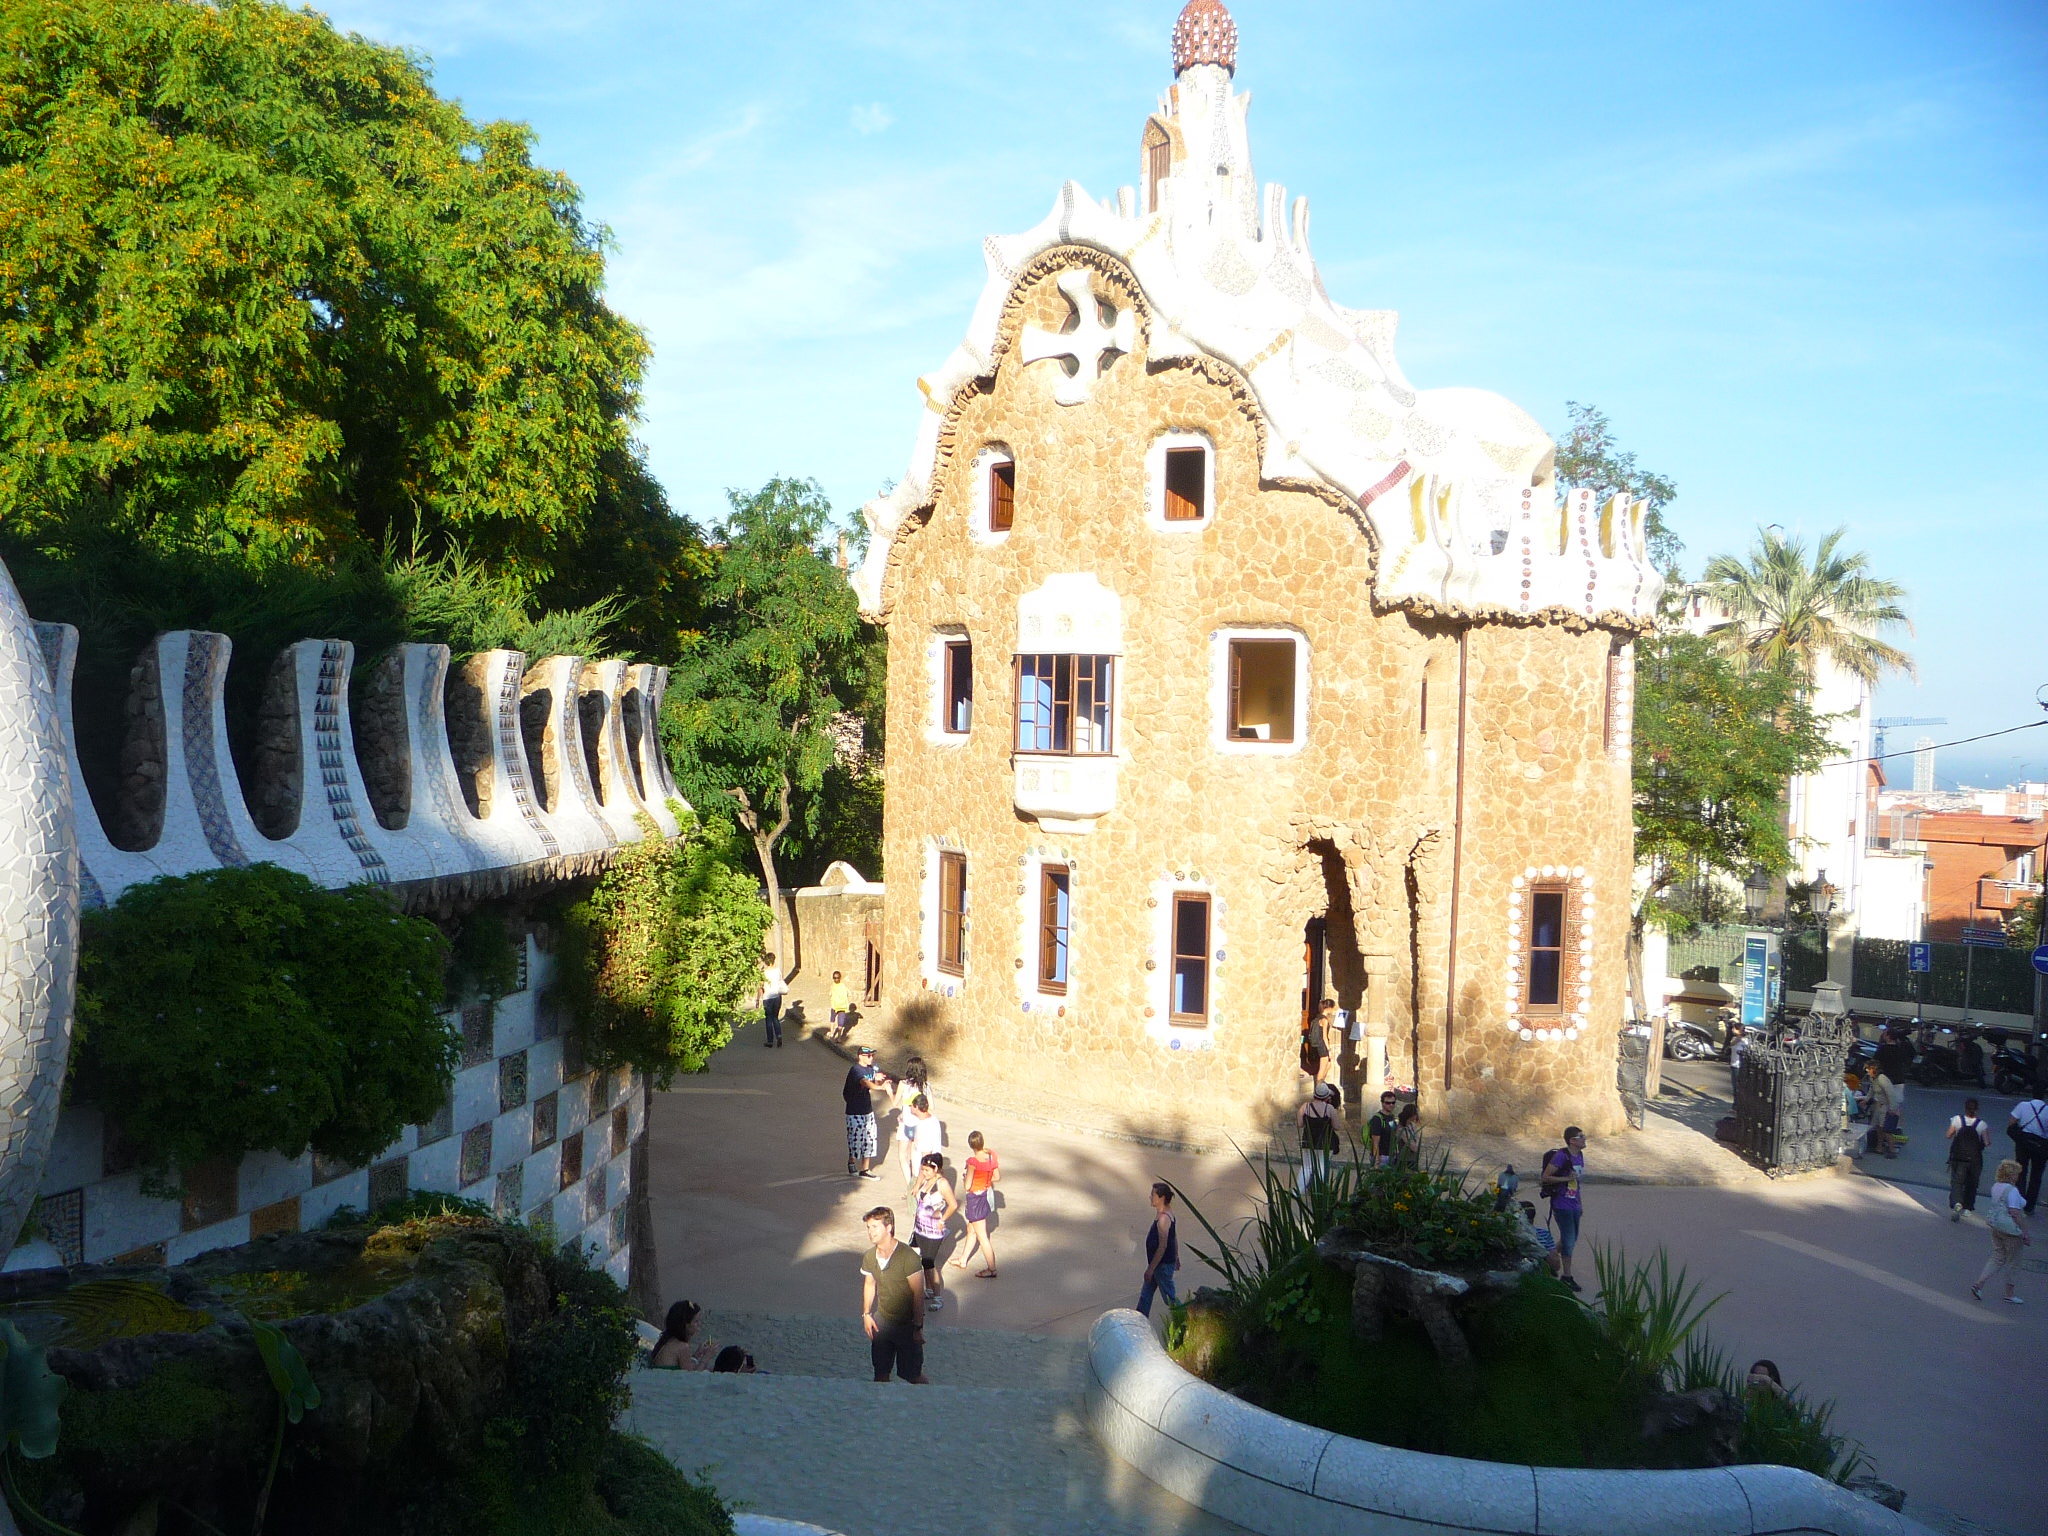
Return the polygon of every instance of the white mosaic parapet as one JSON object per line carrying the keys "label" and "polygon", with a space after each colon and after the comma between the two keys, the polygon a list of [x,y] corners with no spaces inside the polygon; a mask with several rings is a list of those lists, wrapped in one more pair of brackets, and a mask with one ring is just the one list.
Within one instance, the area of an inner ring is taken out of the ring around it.
{"label": "white mosaic parapet", "polygon": [[[88,795],[71,797],[84,903],[109,903],[133,883],[210,868],[272,861],[334,888],[359,882],[402,886],[599,856],[642,837],[645,816],[668,838],[681,830],[667,802],[680,799],[654,736],[667,669],[562,656],[527,662],[515,651],[488,651],[465,664],[465,682],[475,688],[478,717],[471,725],[470,793],[451,743],[446,701],[450,656],[444,645],[402,644],[391,660],[402,702],[403,744],[381,744],[402,755],[405,811],[388,826],[374,810],[349,699],[355,648],[344,640],[307,640],[290,647],[273,678],[273,697],[289,710],[297,783],[276,813],[288,829],[270,837],[258,826],[229,750],[224,693],[231,643],[225,635],[177,630],[153,641],[153,711],[161,717],[161,829],[146,850],[118,848]],[[67,784],[80,784],[73,689],[79,635],[70,625],[36,625],[42,659],[53,678]],[[584,748],[586,722],[595,725],[597,752]],[[92,708],[121,708],[119,700],[97,700]]]}
{"label": "white mosaic parapet", "polygon": [[1188,1373],[1167,1356],[1146,1319],[1129,1309],[1105,1313],[1091,1329],[1085,1409],[1090,1429],[1106,1450],[1185,1501],[1263,1536],[1456,1536],[1460,1533],[1525,1533],[1529,1536],[1706,1536],[1933,1536],[1926,1526],[1809,1473],[1780,1465],[1748,1465],[1699,1470],[1590,1470],[1476,1461],[1411,1451],[1354,1439],[1287,1419],[1234,1397]]}
{"label": "white mosaic parapet", "polygon": [[[1224,362],[1245,379],[1264,429],[1264,478],[1331,487],[1363,510],[1379,552],[1373,592],[1383,606],[1473,618],[1572,617],[1635,627],[1653,617],[1662,583],[1646,557],[1642,503],[1595,506],[1584,492],[1561,504],[1554,479],[1555,446],[1532,417],[1498,394],[1463,388],[1416,390],[1403,374],[1393,348],[1398,317],[1393,311],[1347,309],[1329,300],[1310,249],[1307,200],[1255,181],[1246,125],[1249,96],[1235,93],[1224,66],[1200,62],[1184,69],[1152,120],[1171,147],[1172,167],[1148,210],[1132,188],[1101,204],[1069,181],[1045,221],[1023,234],[984,240],[987,277],[965,338],[944,365],[918,382],[926,403],[908,471],[892,492],[863,509],[874,537],[854,584],[865,612],[879,619],[891,543],[903,520],[932,501],[947,421],[962,390],[996,372],[1004,314],[1026,272],[1049,253],[1069,248],[1079,269],[1088,250],[1111,257],[1131,275],[1143,297],[1141,322],[1150,359],[1205,357]],[[1029,368],[1085,342],[1097,355],[1129,345],[1113,336],[1083,338],[1097,318],[1077,301],[1078,329],[1059,346],[1028,332],[1015,364]],[[1050,381],[1060,404],[1085,406],[1092,367],[1066,379],[1054,361]]]}
{"label": "white mosaic parapet", "polygon": [[58,1114],[71,1031],[79,902],[69,774],[51,673],[10,576],[0,567],[0,1253],[10,1249],[36,1197]]}

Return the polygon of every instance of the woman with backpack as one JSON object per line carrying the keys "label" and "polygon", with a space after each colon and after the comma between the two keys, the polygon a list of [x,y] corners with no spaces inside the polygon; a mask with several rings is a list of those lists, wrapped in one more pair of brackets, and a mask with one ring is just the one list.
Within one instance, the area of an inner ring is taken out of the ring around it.
{"label": "woman with backpack", "polygon": [[1978,1100],[1973,1097],[1965,1099],[1961,1114],[1952,1117],[1947,1130],[1952,1222],[1959,1222],[1964,1211],[1975,1212],[1983,1166],[1984,1151],[1991,1138],[1991,1129],[1978,1115]]}

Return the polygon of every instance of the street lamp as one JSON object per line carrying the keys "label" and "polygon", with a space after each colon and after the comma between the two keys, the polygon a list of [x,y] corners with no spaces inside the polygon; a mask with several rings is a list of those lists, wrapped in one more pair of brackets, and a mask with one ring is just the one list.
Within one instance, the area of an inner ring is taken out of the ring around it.
{"label": "street lamp", "polygon": [[1760,864],[1752,869],[1743,887],[1745,908],[1748,922],[1753,926],[1760,922],[1770,889],[1770,877]]}
{"label": "street lamp", "polygon": [[1818,870],[1810,901],[1812,910],[1822,929],[1826,928],[1834,906],[1836,891],[1827,881],[1825,868]]}

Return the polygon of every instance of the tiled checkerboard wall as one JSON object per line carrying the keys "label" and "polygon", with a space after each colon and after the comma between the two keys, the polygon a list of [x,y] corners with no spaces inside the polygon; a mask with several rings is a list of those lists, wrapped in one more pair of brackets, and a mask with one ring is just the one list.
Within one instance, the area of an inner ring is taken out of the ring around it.
{"label": "tiled checkerboard wall", "polygon": [[351,1169],[309,1153],[292,1160],[270,1153],[182,1171],[183,1201],[152,1198],[142,1190],[143,1175],[96,1107],[72,1103],[61,1112],[36,1218],[68,1262],[177,1262],[266,1233],[319,1227],[339,1207],[372,1208],[409,1190],[445,1191],[490,1204],[502,1215],[548,1225],[558,1241],[576,1240],[623,1285],[630,1269],[630,1149],[646,1128],[641,1080],[626,1068],[594,1074],[582,1065],[553,1008],[540,1002],[554,962],[527,940],[523,990],[461,1011],[463,1052],[449,1101],[434,1121],[409,1128],[367,1167]]}

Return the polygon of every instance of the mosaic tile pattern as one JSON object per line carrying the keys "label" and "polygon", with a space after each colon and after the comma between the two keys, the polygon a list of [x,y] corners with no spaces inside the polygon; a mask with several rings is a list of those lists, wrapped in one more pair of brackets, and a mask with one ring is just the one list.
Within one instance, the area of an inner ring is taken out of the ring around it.
{"label": "mosaic tile pattern", "polygon": [[347,685],[350,646],[330,640],[322,645],[314,707],[313,732],[321,783],[332,818],[345,843],[355,855],[367,881],[377,884],[390,884],[389,866],[364,832],[362,817],[354,802],[343,755],[345,746],[341,725]]}
{"label": "mosaic tile pattern", "polygon": [[464,1007],[461,1016],[461,1067],[467,1068],[485,1064],[493,1059],[495,1033],[495,1003],[488,998]]}
{"label": "mosaic tile pattern", "polygon": [[317,1187],[353,1172],[354,1168],[347,1160],[330,1156],[316,1151],[311,1154],[311,1168],[313,1185]]}
{"label": "mosaic tile pattern", "polygon": [[566,1190],[582,1178],[584,1138],[581,1134],[573,1134],[562,1139],[560,1155],[559,1189]]}
{"label": "mosaic tile pattern", "polygon": [[466,1188],[482,1180],[489,1172],[492,1159],[492,1122],[486,1122],[466,1130],[463,1134],[460,1151],[459,1180],[462,1187]]}
{"label": "mosaic tile pattern", "polygon": [[66,1265],[83,1264],[83,1224],[84,1204],[82,1188],[42,1196],[35,1204],[34,1215],[43,1237],[57,1249]]}
{"label": "mosaic tile pattern", "polygon": [[527,768],[519,715],[522,674],[517,666],[508,666],[503,669],[496,706],[497,756],[521,815],[540,842],[548,858],[558,857],[561,851],[559,843],[540,815],[527,781]]}
{"label": "mosaic tile pattern", "polygon": [[609,1251],[614,1254],[625,1248],[630,1240],[630,1207],[622,1203],[611,1211],[609,1221]]}
{"label": "mosaic tile pattern", "polygon": [[187,650],[181,696],[182,736],[188,776],[198,817],[208,846],[217,862],[224,866],[243,866],[251,862],[239,843],[228,810],[215,751],[216,701],[225,677],[228,643],[226,636],[200,631],[187,632]]}
{"label": "mosaic tile pattern", "polygon": [[223,1158],[213,1158],[179,1169],[179,1179],[184,1192],[180,1212],[181,1230],[191,1231],[225,1220],[237,1213],[239,1163]]}
{"label": "mosaic tile pattern", "polygon": [[368,1209],[372,1212],[404,1196],[408,1187],[408,1158],[402,1156],[372,1165],[368,1186]]}
{"label": "mosaic tile pattern", "polygon": [[518,1219],[522,1213],[524,1182],[524,1163],[506,1169],[499,1174],[496,1184],[493,1208],[496,1215],[502,1219],[511,1220]]}
{"label": "mosaic tile pattern", "polygon": [[424,1146],[446,1138],[453,1133],[454,1106],[452,1088],[450,1094],[444,1101],[431,1120],[420,1124],[418,1128],[418,1146]]}
{"label": "mosaic tile pattern", "polygon": [[554,1141],[557,1133],[558,1117],[558,1096],[554,1093],[549,1093],[534,1102],[532,1118],[532,1133],[531,1150],[537,1152]]}
{"label": "mosaic tile pattern", "polygon": [[610,1123],[610,1156],[615,1158],[624,1154],[629,1144],[630,1111],[627,1106],[621,1105],[612,1111]]}
{"label": "mosaic tile pattern", "polygon": [[54,692],[44,654],[10,578],[0,569],[0,1253],[11,1247],[36,1198],[55,1127],[71,1029],[78,917],[77,855],[70,781]]}
{"label": "mosaic tile pattern", "polygon": [[475,820],[451,789],[454,771],[448,758],[444,688],[449,659],[446,646],[421,647],[427,658],[416,707],[416,741],[420,744],[412,775],[415,797],[423,788],[432,805],[434,825],[453,839],[470,866],[483,869],[496,861],[472,839],[469,830]]}
{"label": "mosaic tile pattern", "polygon": [[[572,686],[558,689],[555,711],[560,727],[561,750],[567,761],[570,777],[583,808],[602,833],[607,847],[618,847],[618,839],[605,816],[590,782],[582,739],[581,715]],[[561,669],[563,677],[572,685],[579,667],[573,663]]]}
{"label": "mosaic tile pattern", "polygon": [[250,1240],[266,1235],[298,1232],[301,1226],[301,1205],[299,1196],[292,1196],[259,1208],[250,1213]]}
{"label": "mosaic tile pattern", "polygon": [[525,1105],[528,1093],[528,1058],[526,1052],[521,1051],[499,1058],[499,1113],[506,1113]]}

